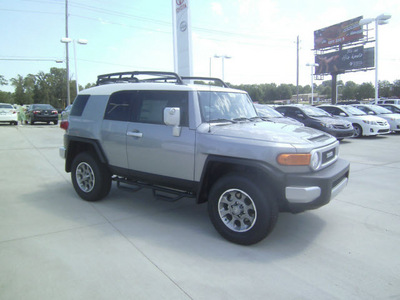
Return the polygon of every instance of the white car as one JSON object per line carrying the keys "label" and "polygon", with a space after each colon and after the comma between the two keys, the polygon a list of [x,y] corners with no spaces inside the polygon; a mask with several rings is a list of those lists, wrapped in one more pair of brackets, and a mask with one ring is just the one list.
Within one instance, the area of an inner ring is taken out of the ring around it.
{"label": "white car", "polygon": [[337,117],[350,121],[353,125],[355,132],[353,137],[370,136],[381,134],[385,134],[390,132],[390,126],[386,120],[376,116],[368,115],[364,112],[352,106],[346,105],[322,105],[318,107]]}
{"label": "white car", "polygon": [[400,115],[396,114],[389,110],[385,108],[375,105],[355,104],[353,106],[361,110],[367,114],[373,116],[377,116],[384,119],[389,123],[391,131],[400,132]]}
{"label": "white car", "polygon": [[10,104],[4,103],[0,103],[0,122],[7,122],[11,124],[16,125],[18,124],[18,117],[17,110]]}

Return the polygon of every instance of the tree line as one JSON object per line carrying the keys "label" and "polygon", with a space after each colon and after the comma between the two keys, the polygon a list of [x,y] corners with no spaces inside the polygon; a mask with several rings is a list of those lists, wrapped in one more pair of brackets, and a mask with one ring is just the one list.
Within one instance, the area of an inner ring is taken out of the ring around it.
{"label": "tree line", "polygon": [[[37,74],[30,74],[24,77],[20,75],[14,78],[7,80],[4,76],[0,75],[0,86],[11,85],[14,87],[14,92],[5,92],[0,90],[0,102],[5,103],[20,104],[47,103],[52,105],[57,108],[64,108],[66,101],[66,69],[62,68],[51,68],[49,73],[41,72]],[[292,84],[284,84],[266,83],[264,84],[249,84],[231,85],[232,87],[244,90],[248,92],[253,101],[261,103],[271,103],[276,100],[288,100],[298,94],[311,94],[311,85],[297,87]],[[370,99],[374,98],[375,89],[373,83],[367,83],[357,84],[352,81],[344,82],[338,81],[338,100],[357,100]],[[393,82],[385,81],[379,81],[379,93],[380,97],[389,98],[400,98],[400,79]],[[327,80],[319,84],[314,84],[314,93],[325,98],[330,99],[332,94],[331,80]],[[69,84],[71,101],[75,98],[77,93],[74,80],[70,80]],[[88,83],[85,87],[80,86],[80,89],[94,86],[94,83]]]}
{"label": "tree line", "polygon": [[[66,69],[62,68],[51,68],[49,73],[42,72],[42,71],[36,74],[28,74],[27,76],[17,75],[17,77],[8,80],[3,77],[5,76],[0,75],[0,86],[10,85],[14,87],[14,93],[8,92],[0,91],[0,102],[22,105],[26,105],[40,103],[50,104],[56,108],[65,108],[66,100],[67,96]],[[70,95],[72,101],[77,95],[75,80],[69,80]],[[94,86],[94,84],[88,84],[84,87],[80,86],[80,89]]]}

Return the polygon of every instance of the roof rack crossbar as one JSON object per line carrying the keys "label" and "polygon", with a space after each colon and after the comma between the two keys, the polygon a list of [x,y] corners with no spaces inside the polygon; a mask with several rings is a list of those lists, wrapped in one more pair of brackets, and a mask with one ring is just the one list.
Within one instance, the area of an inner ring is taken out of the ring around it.
{"label": "roof rack crossbar", "polygon": [[[153,71],[131,71],[129,72],[123,72],[104,74],[98,76],[96,84],[99,85],[111,83],[128,82],[144,82],[164,80],[164,81],[169,80],[174,80],[178,84],[184,84],[184,83],[179,75],[173,72]],[[149,75],[162,76],[158,77],[149,79],[139,80],[136,76],[139,75]]]}
{"label": "roof rack crossbar", "polygon": [[213,81],[222,85],[222,87],[229,88],[229,84],[228,86],[224,81],[219,78],[209,77],[201,77],[195,76],[197,77],[191,76],[181,76],[181,79],[184,80],[204,80]]}

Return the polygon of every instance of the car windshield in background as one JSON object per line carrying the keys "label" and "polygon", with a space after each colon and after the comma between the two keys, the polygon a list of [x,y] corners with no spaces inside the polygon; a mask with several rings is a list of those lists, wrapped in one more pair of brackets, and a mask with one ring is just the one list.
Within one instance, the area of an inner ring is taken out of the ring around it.
{"label": "car windshield in background", "polygon": [[344,106],[340,108],[350,115],[359,116],[366,115],[366,113],[359,109],[351,106]]}
{"label": "car windshield in background", "polygon": [[319,108],[314,107],[310,106],[306,106],[301,109],[309,116],[312,117],[331,117],[331,115],[325,111]]}
{"label": "car windshield in background", "polygon": [[376,113],[381,114],[391,114],[393,113],[389,110],[385,108],[379,106],[375,106],[372,108]]}
{"label": "car windshield in background", "polygon": [[0,108],[5,109],[14,109],[14,107],[10,104],[0,104]]}
{"label": "car windshield in background", "polygon": [[260,117],[273,118],[281,118],[284,116],[274,109],[265,105],[255,105],[255,106]]}
{"label": "car windshield in background", "polygon": [[250,119],[258,117],[250,98],[244,93],[217,92],[205,91],[198,92],[201,113],[203,122],[235,121],[238,121]]}

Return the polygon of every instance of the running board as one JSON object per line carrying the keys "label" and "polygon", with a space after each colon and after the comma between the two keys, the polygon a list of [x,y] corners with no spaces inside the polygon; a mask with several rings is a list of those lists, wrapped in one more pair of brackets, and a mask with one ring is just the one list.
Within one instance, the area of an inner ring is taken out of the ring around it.
{"label": "running board", "polygon": [[[129,180],[125,178],[117,177],[113,177],[112,180],[117,182],[117,188],[137,192],[143,188],[147,188],[152,190],[155,199],[170,202],[174,202],[186,197],[190,198],[194,198],[196,197],[193,193],[184,191],[177,190],[165,187],[158,186],[143,182],[137,181]],[[129,186],[123,186],[120,184],[125,184]]]}

